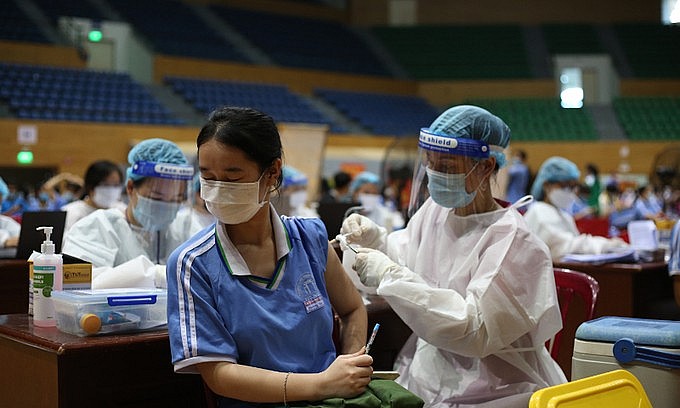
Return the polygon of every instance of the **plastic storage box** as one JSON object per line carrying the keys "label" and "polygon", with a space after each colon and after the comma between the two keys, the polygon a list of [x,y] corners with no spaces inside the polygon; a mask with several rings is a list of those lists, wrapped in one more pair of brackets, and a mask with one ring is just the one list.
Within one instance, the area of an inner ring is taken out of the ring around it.
{"label": "plastic storage box", "polygon": [[654,408],[680,408],[680,321],[659,320],[617,317],[603,317],[581,324],[576,331],[572,361],[571,381],[614,370],[623,369],[632,373],[642,384]]}
{"label": "plastic storage box", "polygon": [[167,301],[167,292],[161,289],[122,288],[116,289],[53,291],[52,296],[55,308],[58,330],[80,336],[87,336],[111,333],[134,332],[162,328],[167,325],[166,305]]}

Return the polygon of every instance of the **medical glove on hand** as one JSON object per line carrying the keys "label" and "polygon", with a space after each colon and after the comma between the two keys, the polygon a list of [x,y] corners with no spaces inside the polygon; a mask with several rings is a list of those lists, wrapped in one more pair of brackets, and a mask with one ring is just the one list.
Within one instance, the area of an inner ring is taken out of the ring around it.
{"label": "medical glove on hand", "polygon": [[355,261],[352,267],[358,274],[361,282],[366,286],[371,287],[378,287],[382,279],[386,272],[401,269],[401,267],[393,261],[385,254],[377,250],[366,248],[358,248]]}
{"label": "medical glove on hand", "polygon": [[367,248],[380,249],[384,249],[386,234],[386,229],[378,225],[367,217],[355,213],[350,215],[343,221],[340,232],[347,237],[348,243],[354,243]]}

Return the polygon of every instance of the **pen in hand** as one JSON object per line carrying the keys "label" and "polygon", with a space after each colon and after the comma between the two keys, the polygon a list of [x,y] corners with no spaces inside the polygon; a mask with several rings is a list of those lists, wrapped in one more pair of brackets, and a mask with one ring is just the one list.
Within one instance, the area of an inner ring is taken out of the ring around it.
{"label": "pen in hand", "polygon": [[379,323],[376,323],[371,334],[367,344],[366,347],[365,354],[368,354],[372,345],[374,341],[380,325]]}

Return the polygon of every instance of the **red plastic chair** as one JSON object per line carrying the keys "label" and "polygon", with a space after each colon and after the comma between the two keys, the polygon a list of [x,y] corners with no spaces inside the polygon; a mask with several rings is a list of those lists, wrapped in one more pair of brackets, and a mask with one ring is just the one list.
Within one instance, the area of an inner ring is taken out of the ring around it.
{"label": "red plastic chair", "polygon": [[599,290],[599,284],[593,277],[585,273],[563,268],[554,268],[554,274],[560,308],[563,327],[546,345],[553,359],[557,359],[562,333],[566,324],[566,318],[568,314],[569,307],[575,295],[581,296],[586,306],[586,321],[593,318]]}

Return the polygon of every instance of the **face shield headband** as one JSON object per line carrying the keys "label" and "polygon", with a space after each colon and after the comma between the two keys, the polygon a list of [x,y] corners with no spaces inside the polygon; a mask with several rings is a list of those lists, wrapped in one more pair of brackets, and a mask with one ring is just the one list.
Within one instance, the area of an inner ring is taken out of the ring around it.
{"label": "face shield headband", "polygon": [[442,153],[461,155],[481,159],[485,159],[489,157],[489,145],[482,141],[472,139],[460,138],[456,138],[435,133],[426,128],[422,128],[420,132],[419,140],[418,144],[419,148]]}
{"label": "face shield headband", "polygon": [[180,180],[189,181],[193,179],[194,170],[192,166],[167,163],[161,163],[145,161],[134,162],[131,173],[141,177],[153,177],[165,179]]}

